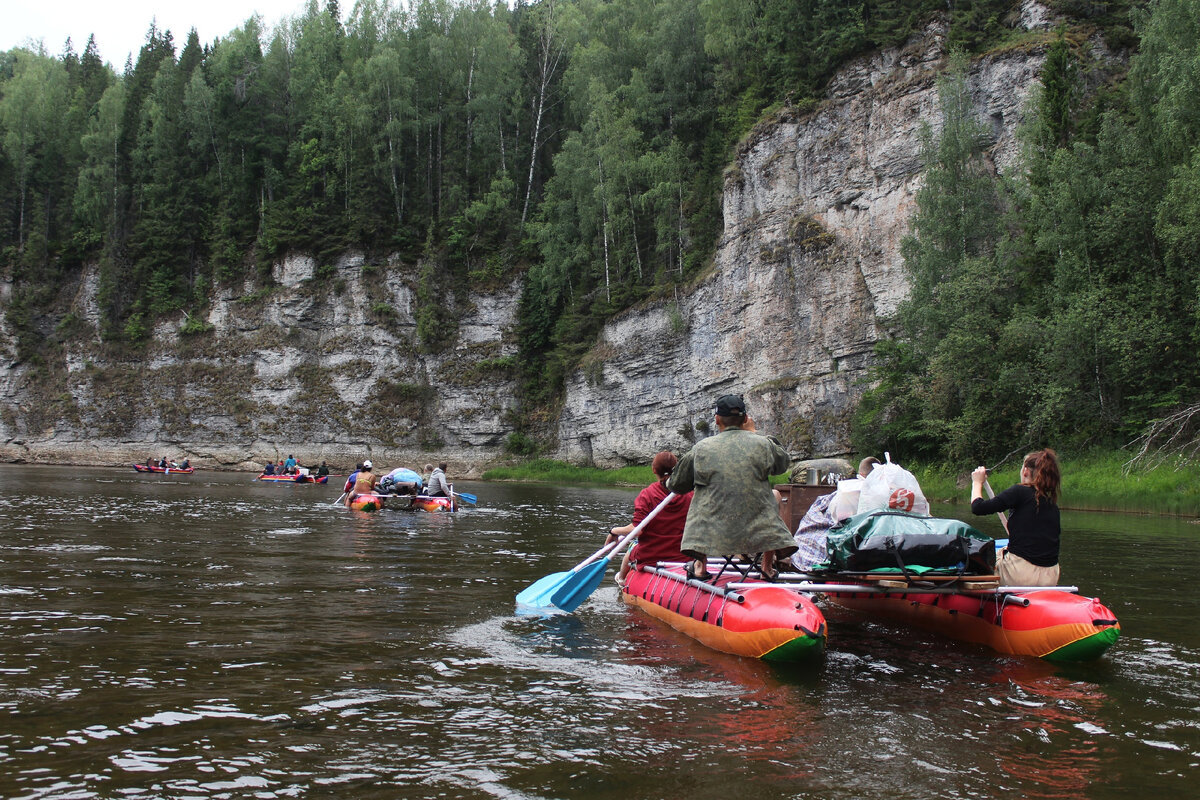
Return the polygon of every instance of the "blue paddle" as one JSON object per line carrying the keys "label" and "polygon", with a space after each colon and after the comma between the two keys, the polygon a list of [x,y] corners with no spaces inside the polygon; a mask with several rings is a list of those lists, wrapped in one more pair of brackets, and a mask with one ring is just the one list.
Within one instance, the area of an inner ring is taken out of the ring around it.
{"label": "blue paddle", "polygon": [[473,494],[454,491],[452,489],[452,494],[460,498],[466,502],[473,505],[477,504],[477,496]]}
{"label": "blue paddle", "polygon": [[623,538],[600,560],[574,572],[559,584],[550,597],[551,604],[565,612],[571,613],[590,596],[603,580],[607,570],[608,563],[617,552],[632,542],[648,522],[652,519],[675,497],[675,493],[669,493],[638,525]]}
{"label": "blue paddle", "polygon": [[587,558],[571,570],[551,574],[543,577],[519,593],[516,597],[517,604],[533,608],[547,608],[550,604],[550,596],[562,583],[594,560],[615,547],[617,543],[612,543],[602,548]]}
{"label": "blue paddle", "polygon": [[[670,493],[625,537],[600,549],[578,564],[572,570],[550,574],[540,579],[518,594],[516,598],[518,605],[536,609],[548,608],[552,605],[568,612],[572,611],[590,595],[602,580],[609,561],[616,552],[634,538],[641,530],[676,494]],[[601,556],[603,561],[594,563]]]}

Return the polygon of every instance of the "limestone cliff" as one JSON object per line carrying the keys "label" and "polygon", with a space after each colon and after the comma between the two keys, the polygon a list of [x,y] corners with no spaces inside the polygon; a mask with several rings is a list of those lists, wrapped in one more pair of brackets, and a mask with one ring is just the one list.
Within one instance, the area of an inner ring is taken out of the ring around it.
{"label": "limestone cliff", "polygon": [[[761,429],[782,435],[796,458],[847,453],[849,414],[864,385],[882,318],[907,292],[898,245],[908,226],[921,173],[919,133],[922,123],[939,126],[936,78],[945,65],[943,32],[935,23],[904,47],[860,59],[839,72],[825,101],[806,114],[787,108],[746,137],[724,179],[724,229],[710,270],[672,296],[628,311],[611,322],[568,384],[557,429],[558,457],[605,466],[647,461],[658,448],[684,449],[705,431],[712,401],[722,391],[744,392]],[[172,319],[158,324],[146,348],[118,354],[100,344],[95,269],[78,278],[72,312],[55,335],[61,366],[18,362],[4,314],[10,287],[0,282],[0,459],[102,464],[187,455],[199,465],[244,468],[294,453],[306,464],[325,459],[342,468],[366,457],[388,466],[446,459],[460,476],[501,455],[515,409],[515,328],[519,283],[451,300],[458,334],[443,352],[429,353],[416,342],[416,270],[351,256],[333,266],[334,275],[314,282],[315,262],[296,256],[277,265],[270,290],[251,285],[219,291],[203,320]],[[1034,45],[992,54],[973,63],[968,81],[980,115],[991,125],[993,163],[1004,170],[1018,157],[1014,133],[1043,57]],[[1027,27],[1047,27],[1044,9],[1028,0],[1023,15]]]}
{"label": "limestone cliff", "polygon": [[[714,398],[725,392],[743,393],[760,430],[781,436],[796,459],[848,453],[848,417],[866,382],[882,316],[892,312],[908,290],[899,245],[908,228],[921,178],[920,129],[927,122],[936,133],[940,123],[936,79],[945,66],[944,36],[936,23],[902,48],[876,54],[848,65],[831,84],[827,100],[807,114],[786,110],[760,126],[740,146],[735,163],[726,172],[723,203],[724,229],[711,270],[688,291],[627,312],[607,326],[593,354],[571,378],[559,427],[560,458],[606,466],[645,461],[659,448],[682,450],[708,431]],[[1043,60],[1043,48],[1035,45],[991,54],[972,63],[967,81],[978,113],[989,125],[991,162],[1002,172],[1019,157],[1015,133]],[[1027,2],[1023,19],[1028,27],[1047,27],[1043,8]]]}
{"label": "limestone cliff", "polygon": [[0,416],[0,456],[6,459],[108,464],[187,455],[199,466],[249,469],[293,453],[306,465],[323,459],[343,470],[366,457],[388,467],[445,460],[454,462],[458,475],[468,475],[499,451],[510,426],[507,415],[514,401],[513,336],[519,284],[453,302],[460,332],[453,346],[440,353],[426,353],[417,344],[413,299],[417,287],[410,272],[350,256],[337,263],[332,280],[312,281],[317,266],[310,258],[294,257],[276,265],[272,289],[223,289],[212,302],[200,333],[185,335],[183,318],[159,324],[146,348],[119,354],[100,344],[96,272],[87,270],[75,292],[73,333],[61,345],[65,368],[59,372],[12,362],[0,371],[0,393],[6,400]]}

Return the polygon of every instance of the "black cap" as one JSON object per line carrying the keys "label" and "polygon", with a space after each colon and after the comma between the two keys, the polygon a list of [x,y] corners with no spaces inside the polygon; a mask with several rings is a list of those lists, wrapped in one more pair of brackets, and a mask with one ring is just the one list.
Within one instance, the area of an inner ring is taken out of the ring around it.
{"label": "black cap", "polygon": [[743,397],[740,395],[727,394],[722,396],[716,401],[715,414],[721,416],[746,415],[746,409]]}

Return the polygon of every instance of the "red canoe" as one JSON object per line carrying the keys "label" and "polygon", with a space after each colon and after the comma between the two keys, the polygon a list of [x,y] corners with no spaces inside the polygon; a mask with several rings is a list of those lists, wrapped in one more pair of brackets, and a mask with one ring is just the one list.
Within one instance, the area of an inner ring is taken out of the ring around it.
{"label": "red canoe", "polygon": [[190,466],[186,468],[168,467],[162,467],[155,465],[135,464],[132,466],[137,472],[144,473],[181,474],[190,474],[194,472],[194,468]]}

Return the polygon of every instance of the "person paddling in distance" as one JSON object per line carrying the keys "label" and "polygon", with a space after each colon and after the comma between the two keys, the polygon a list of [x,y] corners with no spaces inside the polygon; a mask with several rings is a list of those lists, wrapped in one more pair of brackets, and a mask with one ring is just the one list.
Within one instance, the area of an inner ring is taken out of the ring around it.
{"label": "person paddling in distance", "polygon": [[376,485],[379,479],[372,471],[372,463],[369,459],[363,462],[361,470],[356,473],[355,480],[353,487],[349,492],[346,499],[345,504],[349,507],[356,496],[373,493]]}
{"label": "person paddling in distance", "polygon": [[740,553],[762,553],[762,573],[768,580],[775,577],[775,558],[787,556],[798,549],[779,513],[778,502],[769,481],[770,476],[785,473],[790,465],[790,457],[777,438],[758,434],[741,396],[729,394],[718,398],[714,410],[714,419],[719,433],[696,444],[679,462],[666,485],[667,490],[679,494],[695,491],[687,515],[680,551],[693,560],[687,567],[688,577],[701,580],[712,578],[707,571],[707,555],[712,554],[725,556]]}
{"label": "person paddling in distance", "polygon": [[988,470],[981,466],[972,472],[971,510],[973,514],[982,516],[1011,510],[1007,523],[1009,544],[997,554],[997,573],[1003,585],[1016,586],[1056,586],[1060,579],[1059,555],[1061,530],[1059,509],[1057,505],[1060,482],[1060,469],[1055,451],[1048,448],[1027,454],[1022,463],[1019,483],[988,499],[983,498],[983,488],[987,479]]}
{"label": "person paddling in distance", "polygon": [[451,491],[446,479],[445,472],[447,466],[447,462],[442,462],[435,468],[430,470],[429,477],[426,484],[426,495],[432,497],[450,497]]}
{"label": "person paddling in distance", "polygon": [[[674,497],[640,532],[634,546],[625,555],[617,576],[618,584],[624,586],[624,580],[630,569],[642,563],[653,564],[662,561],[681,561],[686,560],[680,549],[685,523],[693,494],[689,492]],[[661,451],[655,455],[651,465],[652,471],[658,480],[642,490],[635,499],[632,523],[612,528],[605,545],[615,543],[633,531],[669,494],[665,484],[680,460],[670,451]]]}

